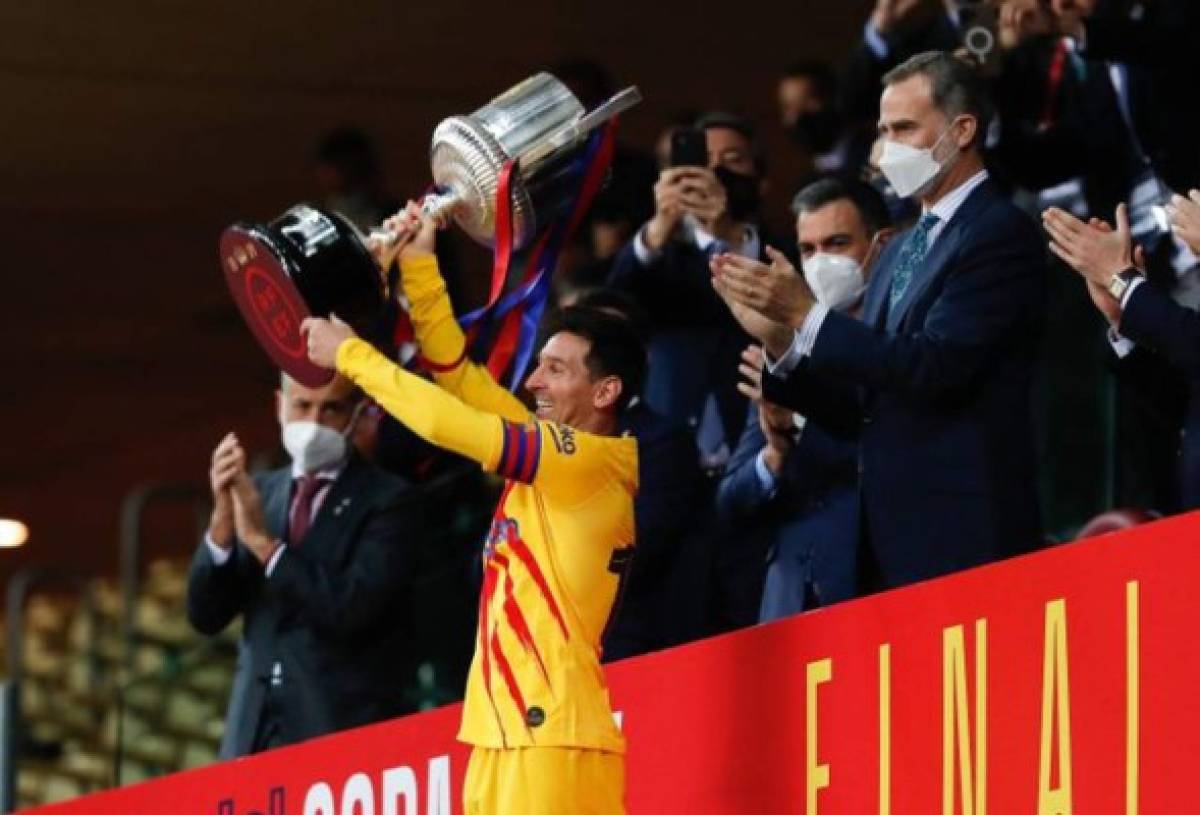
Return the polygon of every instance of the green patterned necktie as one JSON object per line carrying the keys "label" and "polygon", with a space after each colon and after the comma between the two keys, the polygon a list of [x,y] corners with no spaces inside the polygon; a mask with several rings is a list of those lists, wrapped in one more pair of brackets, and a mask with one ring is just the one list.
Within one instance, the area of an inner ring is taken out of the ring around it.
{"label": "green patterned necktie", "polygon": [[921,266],[928,252],[928,235],[940,219],[936,214],[928,213],[923,215],[903,246],[893,275],[890,293],[890,309],[894,309],[901,300],[911,284],[914,274]]}

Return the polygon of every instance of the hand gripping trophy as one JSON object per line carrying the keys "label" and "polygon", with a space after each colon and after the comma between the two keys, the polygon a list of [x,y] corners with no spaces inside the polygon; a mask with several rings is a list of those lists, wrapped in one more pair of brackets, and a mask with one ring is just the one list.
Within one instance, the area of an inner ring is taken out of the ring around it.
{"label": "hand gripping trophy", "polygon": [[[557,78],[542,72],[518,84],[470,115],[450,117],[439,124],[433,134],[430,156],[434,190],[421,201],[423,210],[443,223],[453,222],[480,243],[507,253],[525,247],[578,204],[580,170],[595,143],[592,132],[641,100],[636,87],[626,88],[589,113]],[[289,375],[309,388],[326,384],[333,374],[310,363],[299,328],[305,317],[335,312],[361,332],[369,330],[383,309],[385,295],[382,278],[367,241],[397,241],[403,237],[379,228],[366,238],[342,215],[300,203],[267,224],[239,222],[224,230],[220,239],[220,258],[225,279],[242,314],[263,349]]]}

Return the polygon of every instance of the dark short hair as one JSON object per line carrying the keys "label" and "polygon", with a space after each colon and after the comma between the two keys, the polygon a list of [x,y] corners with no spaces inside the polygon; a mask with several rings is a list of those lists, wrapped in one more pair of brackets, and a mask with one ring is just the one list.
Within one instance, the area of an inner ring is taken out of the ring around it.
{"label": "dark short hair", "polygon": [[815,86],[819,97],[827,103],[832,104],[835,100],[837,89],[837,76],[833,68],[827,63],[819,60],[807,59],[800,59],[788,65],[782,74],[782,78],[798,78],[809,79]]}
{"label": "dark short hair", "polygon": [[620,290],[606,287],[592,287],[584,290],[577,294],[572,305],[578,307],[596,309],[620,316],[628,322],[643,343],[648,343],[652,328],[651,320],[647,311],[631,296]]}
{"label": "dark short hair", "polygon": [[710,111],[700,115],[696,120],[694,126],[701,131],[717,128],[733,130],[743,136],[749,144],[752,158],[759,175],[764,175],[766,171],[766,160],[765,153],[758,138],[754,127],[746,117],[728,111]]}
{"label": "dark short hair", "polygon": [[974,144],[980,145],[986,137],[987,130],[993,114],[993,106],[984,80],[977,68],[965,60],[943,51],[931,51],[915,55],[891,70],[882,78],[885,87],[897,84],[915,76],[924,76],[929,81],[933,105],[950,119],[965,114],[973,116],[978,123]]}
{"label": "dark short hair", "polygon": [[646,375],[647,357],[645,344],[637,334],[628,320],[597,308],[570,306],[548,316],[541,328],[542,344],[557,333],[570,333],[588,341],[590,346],[584,361],[593,380],[608,376],[616,376],[622,383],[621,393],[616,405],[618,413],[624,410],[635,396],[639,395]]}
{"label": "dark short hair", "polygon": [[797,193],[792,202],[792,211],[797,217],[804,213],[810,213],[836,201],[848,200],[858,212],[869,235],[891,226],[891,218],[882,195],[870,185],[857,179],[839,176],[829,176],[808,184]]}

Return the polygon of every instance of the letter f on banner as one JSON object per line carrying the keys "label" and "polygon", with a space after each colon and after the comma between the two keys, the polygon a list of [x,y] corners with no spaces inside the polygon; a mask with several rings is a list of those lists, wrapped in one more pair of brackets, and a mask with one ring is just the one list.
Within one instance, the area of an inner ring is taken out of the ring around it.
{"label": "letter f on banner", "polygon": [[[958,625],[943,630],[943,815],[953,815],[957,812],[967,815],[986,815],[987,727],[987,621],[980,619],[975,622],[974,731],[974,756],[970,741],[971,723],[968,711],[968,691],[964,626]],[[955,768],[959,775],[958,788],[961,792],[961,809],[956,808]]]}

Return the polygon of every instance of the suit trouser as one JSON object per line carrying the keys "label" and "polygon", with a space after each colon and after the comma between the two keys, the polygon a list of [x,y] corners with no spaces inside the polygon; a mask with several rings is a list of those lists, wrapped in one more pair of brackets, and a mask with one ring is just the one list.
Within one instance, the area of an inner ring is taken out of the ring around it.
{"label": "suit trouser", "polygon": [[281,708],[279,694],[267,681],[264,697],[263,706],[250,748],[251,754],[283,746],[288,743],[284,736],[284,712]]}

